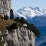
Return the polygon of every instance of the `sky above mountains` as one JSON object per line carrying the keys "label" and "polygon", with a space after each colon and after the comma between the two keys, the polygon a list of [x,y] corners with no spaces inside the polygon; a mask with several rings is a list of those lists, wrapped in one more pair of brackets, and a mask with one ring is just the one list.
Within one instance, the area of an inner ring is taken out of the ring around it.
{"label": "sky above mountains", "polygon": [[12,0],[12,8],[15,12],[16,11],[21,8],[26,7],[34,7],[32,8],[36,7],[39,7],[43,9],[46,9],[46,0]]}

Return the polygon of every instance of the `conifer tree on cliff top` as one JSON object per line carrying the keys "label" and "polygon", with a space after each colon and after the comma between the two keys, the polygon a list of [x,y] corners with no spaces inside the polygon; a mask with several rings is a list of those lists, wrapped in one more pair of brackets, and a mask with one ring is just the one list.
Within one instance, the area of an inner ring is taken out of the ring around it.
{"label": "conifer tree on cliff top", "polygon": [[13,10],[12,8],[10,11],[10,19],[14,19],[14,15]]}

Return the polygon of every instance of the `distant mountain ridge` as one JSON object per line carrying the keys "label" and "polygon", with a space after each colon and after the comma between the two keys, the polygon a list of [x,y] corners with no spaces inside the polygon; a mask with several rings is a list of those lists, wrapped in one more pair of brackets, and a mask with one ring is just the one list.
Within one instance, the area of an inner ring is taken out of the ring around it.
{"label": "distant mountain ridge", "polygon": [[46,9],[41,9],[38,7],[33,8],[31,7],[25,7],[23,8],[18,10],[15,14],[20,17],[23,17],[27,19],[27,18],[31,18],[30,19],[36,16],[46,16]]}
{"label": "distant mountain ridge", "polygon": [[46,17],[42,16],[37,16],[32,19],[28,19],[26,20],[30,23],[34,23],[33,24],[38,27],[41,26],[46,26]]}
{"label": "distant mountain ridge", "polygon": [[46,24],[46,19],[45,21],[46,17],[46,9],[41,9],[38,7],[33,8],[31,7],[25,7],[21,9],[20,9],[16,12],[15,13],[15,17],[23,17],[28,21],[26,22],[32,23],[37,26],[45,26]]}
{"label": "distant mountain ridge", "polygon": [[[40,38],[36,38],[36,46],[46,46],[46,26],[42,26],[40,27],[36,27],[39,29],[40,33]],[[45,43],[44,44],[44,42],[45,42]]]}
{"label": "distant mountain ridge", "polygon": [[46,46],[46,42],[45,42],[40,45],[38,46]]}

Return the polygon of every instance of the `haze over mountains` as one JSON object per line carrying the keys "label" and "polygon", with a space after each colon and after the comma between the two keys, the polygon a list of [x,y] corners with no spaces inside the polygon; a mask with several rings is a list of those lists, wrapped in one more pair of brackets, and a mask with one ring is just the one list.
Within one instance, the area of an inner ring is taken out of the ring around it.
{"label": "haze over mountains", "polygon": [[38,46],[46,46],[46,42],[45,42],[40,45]]}

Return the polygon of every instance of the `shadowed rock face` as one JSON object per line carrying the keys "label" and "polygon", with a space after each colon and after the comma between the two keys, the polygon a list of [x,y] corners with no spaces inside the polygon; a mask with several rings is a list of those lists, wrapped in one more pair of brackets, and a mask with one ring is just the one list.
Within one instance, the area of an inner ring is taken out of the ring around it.
{"label": "shadowed rock face", "polygon": [[[6,30],[5,33],[3,33],[3,40],[6,41],[8,46],[34,46],[35,42],[35,37],[34,33],[30,30],[27,29],[23,27],[18,27],[17,29],[13,30],[11,31],[13,32],[8,32],[10,31]],[[5,36],[4,37],[4,35],[5,35]]]}

